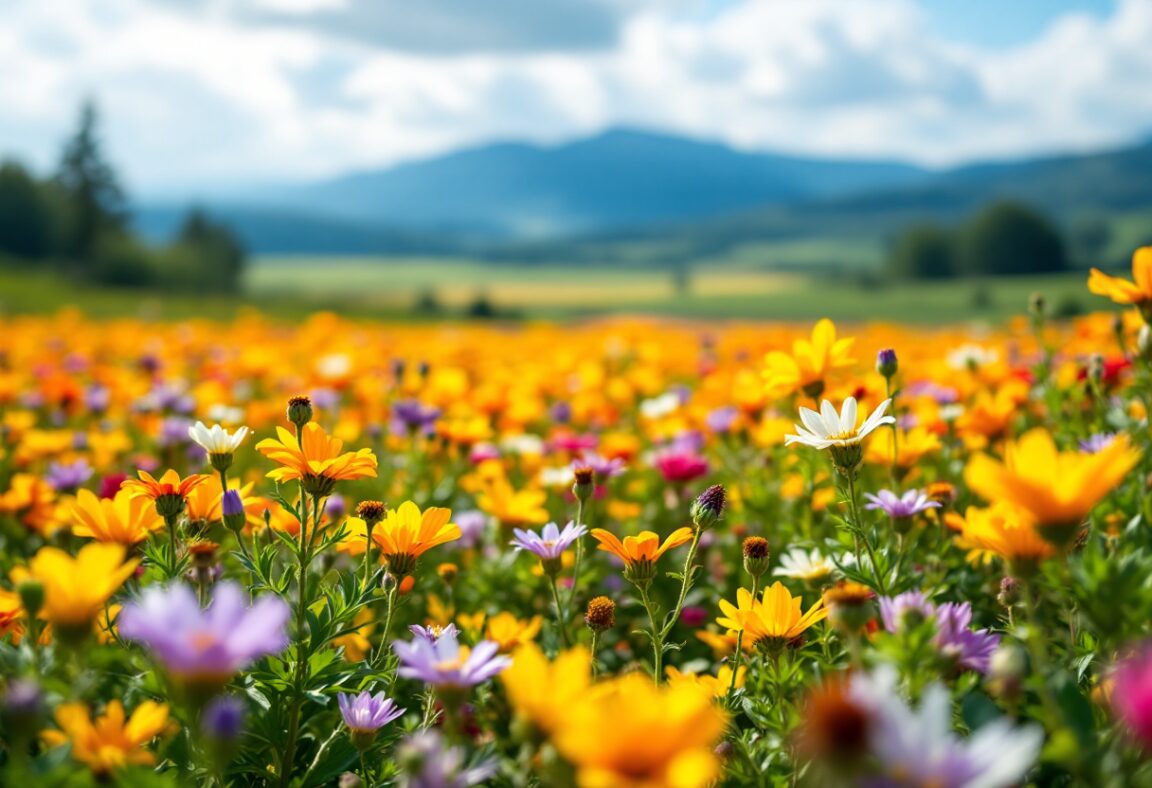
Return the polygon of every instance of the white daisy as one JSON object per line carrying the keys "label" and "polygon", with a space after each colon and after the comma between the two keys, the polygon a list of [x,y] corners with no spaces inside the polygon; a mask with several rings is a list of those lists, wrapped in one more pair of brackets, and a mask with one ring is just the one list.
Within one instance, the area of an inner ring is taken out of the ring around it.
{"label": "white daisy", "polygon": [[794,547],[780,557],[780,566],[775,569],[773,575],[802,580],[807,582],[818,581],[831,576],[835,570],[835,566],[831,560],[823,556],[818,549],[814,548],[807,552],[802,548]]}
{"label": "white daisy", "polygon": [[669,392],[656,397],[640,401],[639,409],[643,417],[652,420],[658,420],[674,413],[681,405],[681,398],[676,392]]}
{"label": "white daisy", "polygon": [[209,429],[202,421],[197,421],[193,426],[189,427],[188,432],[190,439],[207,451],[209,455],[230,455],[236,451],[245,439],[248,433],[248,428],[241,426],[233,434],[217,423]]}
{"label": "white daisy", "polygon": [[880,426],[895,423],[894,417],[884,415],[891,401],[885,400],[857,426],[858,407],[855,397],[849,397],[844,402],[840,414],[828,400],[823,400],[820,413],[805,407],[800,407],[800,417],[804,426],[796,425],[797,434],[785,436],[785,446],[798,443],[822,450],[832,447],[846,447],[859,445],[865,437]]}

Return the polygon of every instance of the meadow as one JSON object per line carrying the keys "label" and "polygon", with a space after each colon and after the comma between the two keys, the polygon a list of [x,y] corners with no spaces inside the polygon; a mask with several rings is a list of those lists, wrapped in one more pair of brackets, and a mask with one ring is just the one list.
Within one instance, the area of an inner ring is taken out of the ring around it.
{"label": "meadow", "polygon": [[[1135,253],[1130,280],[1094,271],[1068,292],[1101,310],[1063,318],[1051,298],[1025,298],[1039,282],[991,283],[995,299],[1028,301],[1028,310],[993,324],[671,319],[632,315],[573,321],[391,321],[340,311],[306,312],[307,300],[288,300],[284,315],[235,302],[180,302],[103,317],[54,308],[0,317],[0,732],[0,784],[86,786],[558,786],[648,788],[659,786],[1126,786],[1152,783],[1152,542],[1148,416],[1152,402],[1152,246]],[[849,303],[812,282],[733,271],[708,281],[715,297]],[[354,300],[337,263],[312,260],[292,287]],[[542,270],[506,280],[507,295],[540,300],[571,280]],[[423,261],[392,272],[394,289],[427,287]],[[469,266],[439,263],[441,288],[468,287]],[[628,271],[604,271],[631,304],[645,292]],[[87,306],[131,307],[128,293],[87,293]]]}

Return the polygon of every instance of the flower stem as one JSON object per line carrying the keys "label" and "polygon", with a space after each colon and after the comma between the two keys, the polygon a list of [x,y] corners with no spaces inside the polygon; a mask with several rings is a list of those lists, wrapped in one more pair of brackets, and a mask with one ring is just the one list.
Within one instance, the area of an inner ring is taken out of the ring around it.
{"label": "flower stem", "polygon": [[638,585],[642,601],[649,618],[652,633],[654,681],[658,684],[661,682],[662,668],[663,636],[661,628],[657,626],[655,613],[648,595],[646,587]]}
{"label": "flower stem", "polygon": [[[300,716],[304,695],[304,686],[308,661],[304,646],[306,630],[306,602],[307,572],[310,561],[310,542],[307,537],[308,516],[307,501],[302,491],[299,511],[300,517],[300,541],[297,554],[298,558],[297,574],[298,578],[297,601],[295,613],[296,647],[296,655],[297,662],[294,683],[295,694],[290,712],[287,736],[281,764],[280,784],[282,788],[287,785],[291,775],[291,769],[299,728]],[[314,512],[317,507],[314,500]]]}
{"label": "flower stem", "polygon": [[[855,481],[855,471],[846,476],[849,492],[849,502],[852,514],[854,528],[859,536],[857,541],[862,540],[870,562],[876,589],[882,596],[887,594],[885,585],[871,540],[865,530],[858,505]],[[857,559],[859,560],[859,552],[857,548]]]}
{"label": "flower stem", "polygon": [[561,636],[562,643],[566,649],[570,646],[570,642],[567,630],[565,608],[561,601],[557,585],[555,574],[549,574],[548,579],[556,609],[557,623]]}
{"label": "flower stem", "polygon": [[687,554],[682,575],[680,592],[674,609],[666,620],[660,634],[662,639],[668,635],[681,614],[687,594],[691,587],[695,570],[694,561],[702,532],[700,527],[696,525],[690,548]]}
{"label": "flower stem", "polygon": [[[575,545],[575,557],[573,569],[572,582],[572,586],[568,600],[568,605],[571,606],[575,603],[580,575],[580,570],[583,553],[583,544],[584,540],[583,535],[577,538]],[[579,526],[583,524],[584,500],[577,498],[577,504],[576,525]]]}
{"label": "flower stem", "polygon": [[[742,650],[744,631],[742,628],[737,635],[732,674],[727,694],[729,700],[736,689],[736,683],[742,657]],[[751,595],[754,601],[758,590],[759,577],[753,576],[752,583]]]}

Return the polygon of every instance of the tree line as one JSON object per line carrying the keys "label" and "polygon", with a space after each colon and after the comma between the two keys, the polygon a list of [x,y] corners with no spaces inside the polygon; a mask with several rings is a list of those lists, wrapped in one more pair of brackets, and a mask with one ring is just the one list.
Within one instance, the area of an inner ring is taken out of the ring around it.
{"label": "tree line", "polygon": [[189,211],[171,242],[159,247],[148,246],[131,231],[127,196],[114,169],[105,156],[101,145],[97,108],[89,101],[81,109],[77,128],[64,145],[55,173],[40,179],[17,161],[0,162],[0,260],[14,266],[54,268],[78,280],[109,286],[231,292],[238,290],[246,259],[246,249],[229,229],[195,208]]}

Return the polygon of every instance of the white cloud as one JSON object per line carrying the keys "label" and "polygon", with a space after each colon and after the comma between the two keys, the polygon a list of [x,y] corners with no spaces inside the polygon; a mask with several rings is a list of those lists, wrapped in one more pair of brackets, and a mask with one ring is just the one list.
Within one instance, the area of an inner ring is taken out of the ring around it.
{"label": "white cloud", "polygon": [[40,0],[7,9],[0,30],[0,73],[16,77],[0,80],[0,147],[47,167],[84,94],[94,92],[104,108],[110,149],[133,186],[154,189],[170,186],[316,177],[498,139],[559,140],[627,123],[723,140],[742,147],[822,155],[901,158],[937,163],[1121,143],[1150,130],[1152,119],[1152,3],[1122,0],[1108,19],[1067,13],[1025,45],[987,51],[938,37],[914,0],[747,0],[716,5],[696,0],[600,4],[613,12],[617,29],[604,46],[531,45],[538,28],[526,25],[515,45],[443,49],[391,48],[308,21],[365,6],[349,0],[259,0],[265,16],[237,13],[238,0],[203,0],[198,4],[152,0]]}

